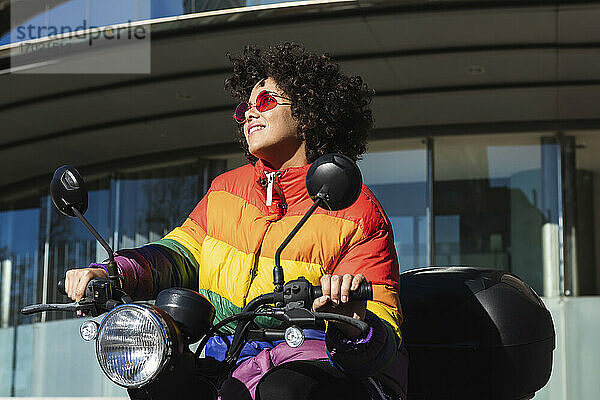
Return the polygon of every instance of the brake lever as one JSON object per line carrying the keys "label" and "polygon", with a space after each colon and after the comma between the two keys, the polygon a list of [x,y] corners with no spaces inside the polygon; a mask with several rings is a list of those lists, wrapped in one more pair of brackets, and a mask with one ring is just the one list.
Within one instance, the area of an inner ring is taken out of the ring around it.
{"label": "brake lever", "polygon": [[72,312],[81,311],[84,313],[89,313],[93,316],[96,316],[100,314],[95,303],[91,300],[86,299],[82,299],[80,302],[76,302],[63,304],[39,304],[29,305],[24,307],[20,310],[21,314],[26,315],[43,312],[51,311]]}
{"label": "brake lever", "polygon": [[364,338],[368,335],[371,328],[370,325],[365,322],[346,315],[337,314],[326,312],[313,312],[315,318],[326,320],[337,321],[345,323],[350,325],[354,327],[360,331],[360,337]]}
{"label": "brake lever", "polygon": [[78,311],[78,303],[69,303],[67,304],[37,304],[29,305],[24,307],[19,311],[24,315],[28,315],[41,312],[50,311]]}
{"label": "brake lever", "polygon": [[[133,299],[120,289],[115,290],[121,299],[117,300],[106,298],[106,287],[102,281],[98,287],[91,285],[86,290],[87,296],[83,298],[78,302],[62,304],[36,304],[23,307],[20,312],[24,315],[28,315],[36,313],[51,311],[74,312],[80,311],[84,314],[94,317],[111,310],[121,304],[131,303]],[[104,289],[104,291],[98,289]]]}
{"label": "brake lever", "polygon": [[304,326],[310,325],[313,326],[317,324],[317,319],[326,320],[337,321],[351,325],[360,331],[360,337],[366,337],[370,330],[370,325],[365,322],[349,316],[327,312],[312,312],[304,308],[300,304],[290,303],[282,309],[276,310],[271,310],[269,316],[285,321],[293,325]]}

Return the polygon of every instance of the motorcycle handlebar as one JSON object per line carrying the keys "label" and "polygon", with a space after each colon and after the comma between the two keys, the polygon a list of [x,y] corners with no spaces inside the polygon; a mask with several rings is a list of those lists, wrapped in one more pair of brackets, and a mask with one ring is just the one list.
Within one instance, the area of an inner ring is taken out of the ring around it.
{"label": "motorcycle handlebar", "polygon": [[[351,290],[349,293],[349,301],[361,301],[372,300],[373,296],[372,283],[370,282],[362,281],[358,289],[353,291]],[[322,296],[322,288],[319,286],[313,286],[313,300],[317,298]]]}

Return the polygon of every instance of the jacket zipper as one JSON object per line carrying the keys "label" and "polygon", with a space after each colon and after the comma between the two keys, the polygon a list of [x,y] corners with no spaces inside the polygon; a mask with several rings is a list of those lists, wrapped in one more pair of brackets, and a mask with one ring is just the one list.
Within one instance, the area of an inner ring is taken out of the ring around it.
{"label": "jacket zipper", "polygon": [[267,186],[266,191],[267,189],[266,198],[266,203],[267,207],[272,205],[273,192],[274,180],[276,172],[265,172],[265,174],[267,178]]}

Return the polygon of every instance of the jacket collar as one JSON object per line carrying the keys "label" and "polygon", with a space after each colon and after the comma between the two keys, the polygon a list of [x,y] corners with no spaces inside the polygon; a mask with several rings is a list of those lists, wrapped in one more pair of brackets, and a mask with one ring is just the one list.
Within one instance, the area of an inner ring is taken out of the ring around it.
{"label": "jacket collar", "polygon": [[267,174],[275,173],[274,178],[276,183],[283,193],[285,200],[288,204],[293,204],[302,200],[309,198],[306,188],[306,174],[311,165],[310,163],[302,166],[276,170],[264,163],[264,161],[259,159],[254,165],[255,177],[256,183],[262,186],[266,186]]}

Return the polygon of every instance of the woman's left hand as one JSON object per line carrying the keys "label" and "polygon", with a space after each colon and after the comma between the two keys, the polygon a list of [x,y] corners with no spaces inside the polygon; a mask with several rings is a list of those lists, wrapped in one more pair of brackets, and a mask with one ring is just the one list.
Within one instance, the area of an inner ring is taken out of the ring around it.
{"label": "woman's left hand", "polygon": [[[349,291],[358,289],[361,282],[366,280],[364,276],[360,274],[354,276],[350,274],[341,275],[323,275],[320,280],[323,295],[313,301],[313,310],[321,312],[329,312],[349,316],[359,320],[364,320],[366,313],[366,301],[355,301],[349,302]],[[329,323],[335,323],[337,328],[349,339],[356,339],[361,335],[359,330],[347,324],[334,322]]]}

